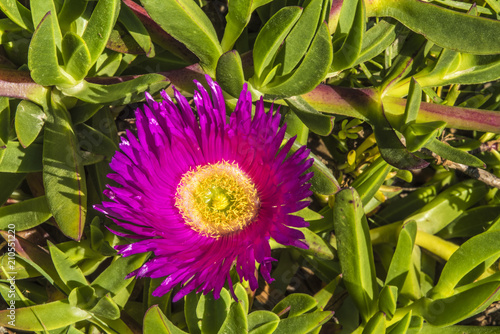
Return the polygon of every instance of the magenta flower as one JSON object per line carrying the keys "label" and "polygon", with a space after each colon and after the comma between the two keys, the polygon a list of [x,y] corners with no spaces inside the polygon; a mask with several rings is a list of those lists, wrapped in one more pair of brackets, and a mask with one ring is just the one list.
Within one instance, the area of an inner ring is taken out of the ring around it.
{"label": "magenta flower", "polygon": [[294,140],[290,140],[280,149],[285,133],[286,126],[280,126],[280,113],[265,113],[263,99],[257,102],[253,119],[251,95],[245,85],[234,111],[227,122],[225,103],[220,87],[207,76],[212,98],[199,82],[195,82],[199,91],[194,93],[195,115],[185,97],[175,90],[176,106],[166,93],[162,92],[163,102],[157,103],[146,93],[147,106],[136,111],[138,139],[128,131],[110,165],[114,172],[108,176],[122,187],[108,187],[104,194],[112,201],[94,206],[113,219],[116,224],[132,233],[111,231],[118,235],[140,241],[115,247],[123,256],[152,251],[155,255],[140,268],[128,275],[139,277],[166,277],[152,295],[161,296],[177,285],[183,286],[173,299],[178,300],[193,290],[205,293],[212,291],[217,299],[226,281],[232,290],[230,271],[234,266],[240,278],[248,281],[254,291],[258,286],[255,270],[257,261],[260,265],[260,271],[266,282],[273,282],[270,273],[272,258],[269,242],[270,236],[279,243],[304,248],[303,233],[292,227],[304,227],[308,225],[302,218],[290,214],[306,207],[310,202],[302,200],[312,194],[307,183],[313,174],[305,172],[314,162],[308,158],[309,151],[304,147],[287,157]]}

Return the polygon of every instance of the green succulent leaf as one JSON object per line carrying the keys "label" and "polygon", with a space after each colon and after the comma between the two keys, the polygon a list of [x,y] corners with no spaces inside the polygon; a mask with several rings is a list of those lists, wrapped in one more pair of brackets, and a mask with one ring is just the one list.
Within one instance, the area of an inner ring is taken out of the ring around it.
{"label": "green succulent leaf", "polygon": [[400,169],[419,169],[424,168],[429,165],[429,163],[413,154],[404,146],[396,133],[385,117],[385,115],[377,115],[372,117],[371,121],[377,143],[382,157],[391,165]]}
{"label": "green succulent leaf", "polygon": [[69,237],[78,240],[82,237],[87,207],[87,190],[85,173],[79,153],[78,143],[70,122],[69,113],[60,106],[56,106],[49,109],[45,126],[43,152],[43,180],[47,197],[47,201],[60,230]]}
{"label": "green succulent leaf", "polygon": [[51,257],[54,265],[61,279],[67,286],[71,290],[79,287],[88,285],[87,281],[84,275],[78,266],[63,252],[55,245],[49,241],[48,244],[50,252]]}
{"label": "green succulent leaf", "polygon": [[121,0],[99,0],[94,9],[83,34],[82,37],[88,49],[90,56],[90,66],[92,66],[97,60],[104,50],[113,28],[117,20],[120,9]]}
{"label": "green succulent leaf", "polygon": [[368,61],[378,55],[386,49],[393,43],[397,36],[397,31],[396,26],[398,25],[391,20],[382,19],[371,28],[363,34],[363,38],[360,51],[358,57],[354,62],[354,64],[359,64]]}
{"label": "green succulent leaf", "polygon": [[310,105],[300,96],[294,96],[286,99],[285,100],[287,104],[292,110],[309,129],[317,134],[324,136],[328,135],[332,132],[334,124],[334,117],[326,115],[320,113]]}
{"label": "green succulent leaf", "polygon": [[30,10],[29,10],[17,0],[0,0],[0,10],[10,19],[15,23],[22,28],[27,30],[31,32],[34,30],[33,22],[31,16]]}
{"label": "green succulent leaf", "polygon": [[152,94],[154,94],[168,85],[163,75],[152,73],[154,74],[147,74],[131,80],[114,84],[106,85],[102,85],[83,81],[81,85],[65,89],[62,89],[62,92],[67,95],[75,97],[85,102],[95,104],[100,104],[121,105],[144,100],[144,91],[148,90]]}
{"label": "green succulent leaf", "polygon": [[84,79],[87,74],[92,62],[91,55],[84,40],[78,35],[70,31],[65,34],[62,43],[62,53],[65,71],[72,76],[75,81],[80,81]]}
{"label": "green succulent leaf", "polygon": [[145,53],[147,57],[151,58],[155,56],[155,51],[153,43],[151,38],[147,30],[143,24],[140,20],[128,6],[122,6],[120,12],[119,16],[118,18],[119,22],[123,24],[126,29],[141,48]]}
{"label": "green succulent leaf", "polygon": [[201,333],[218,333],[226,319],[232,302],[232,298],[227,290],[223,288],[219,299],[215,299],[212,293],[209,293],[200,297],[196,311],[198,318],[201,319]]}
{"label": "green succulent leaf", "polygon": [[9,141],[5,148],[0,148],[0,172],[13,173],[23,173],[38,172],[42,170],[42,145],[35,143],[24,149],[19,142]]}
{"label": "green succulent leaf", "polygon": [[127,275],[141,266],[149,255],[148,253],[142,253],[126,257],[120,257],[115,261],[94,280],[91,285],[95,289],[97,297],[103,297],[109,293],[113,296],[117,295],[121,290],[125,288],[131,283],[132,279],[125,279]]}
{"label": "green succulent leaf", "polygon": [[378,301],[379,309],[388,319],[392,319],[397,307],[398,291],[398,287],[390,285],[385,285],[382,289],[380,293],[379,299]]}
{"label": "green succulent leaf", "polygon": [[289,309],[287,312],[287,318],[294,317],[305,313],[317,306],[317,301],[312,297],[306,294],[295,293],[288,296],[283,299],[273,308],[272,312],[273,312],[279,315],[286,310]]}
{"label": "green succulent leaf", "polygon": [[[311,191],[324,195],[332,195],[336,193],[341,189],[339,184],[335,177],[333,176],[331,171],[328,167],[324,165],[318,157],[311,153],[310,152],[309,158],[314,158],[314,163],[312,167],[308,171],[308,172],[312,171],[314,174],[311,180]],[[295,142],[291,150],[295,151],[301,147],[301,145]]]}
{"label": "green succulent leaf", "polygon": [[434,199],[413,215],[407,218],[407,221],[414,220],[417,222],[418,229],[431,234],[435,234],[445,227],[465,211],[483,198],[488,191],[486,185],[480,181],[469,179],[456,184],[443,191]]}
{"label": "green succulent leaf", "polygon": [[324,23],[320,25],[308,51],[300,64],[293,72],[285,76],[277,77],[269,84],[261,89],[267,95],[275,97],[288,97],[296,95],[300,95],[308,92],[315,88],[325,77],[328,71],[328,65],[331,61],[332,57],[332,47],[328,30],[327,25]]}
{"label": "green succulent leaf", "polygon": [[373,197],[385,180],[388,174],[394,168],[388,164],[385,160],[379,157],[352,183],[352,186],[357,192],[360,196],[363,205],[366,205]]}
{"label": "green succulent leaf", "polygon": [[274,332],[280,321],[280,319],[275,313],[268,311],[254,311],[248,315],[248,329],[249,333],[254,334],[269,334]]}
{"label": "green succulent leaf", "polygon": [[365,29],[365,5],[363,0],[357,1],[357,5],[352,25],[347,35],[344,39],[341,47],[333,53],[333,57],[330,71],[339,71],[351,67],[359,56],[361,51]]}
{"label": "green succulent leaf", "polygon": [[500,206],[496,205],[486,205],[475,207],[466,211],[451,223],[441,230],[437,235],[445,239],[454,238],[464,238],[473,236],[483,232],[489,228],[494,226],[498,223],[500,216]]}
{"label": "green succulent leaf", "polygon": [[375,301],[378,296],[378,286],[376,280],[373,255],[367,221],[360,198],[356,191],[352,187],[341,191],[337,194],[335,200],[333,220],[337,242],[337,251],[343,274],[343,280],[347,290],[354,301],[362,316],[366,321],[374,315],[375,311]]}
{"label": "green succulent leaf", "polygon": [[[446,298],[437,299],[427,303],[423,309],[422,314],[426,321],[432,325],[441,326],[448,326],[457,323],[478,313],[484,310],[500,295],[499,282],[488,282],[480,284],[462,292],[450,296]],[[438,317],[435,311],[438,307],[441,311]]]}
{"label": "green succulent leaf", "polygon": [[5,203],[10,196],[25,178],[27,174],[21,173],[6,173],[0,172],[0,183],[2,186],[0,189],[0,207]]}
{"label": "green succulent leaf", "polygon": [[30,74],[32,79],[38,84],[45,86],[60,85],[65,86],[74,84],[74,79],[64,71],[59,64],[57,41],[58,35],[54,27],[58,24],[56,14],[49,11],[43,18],[33,34],[28,55],[28,65],[31,71]]}
{"label": "green succulent leaf", "polygon": [[[46,196],[41,196],[32,199],[23,201],[18,203],[3,207],[0,207],[0,229],[5,230],[9,229],[9,226],[14,225],[16,231],[22,231],[39,225],[48,220],[52,215],[47,203]],[[14,177],[15,180],[19,180],[19,178]],[[19,174],[10,174],[14,176]],[[23,178],[24,175],[20,174]]]}
{"label": "green succulent leaf", "polygon": [[342,275],[338,275],[337,277],[330,281],[327,285],[314,295],[315,300],[316,298],[317,304],[317,308],[321,310],[324,310],[332,297],[334,293],[342,278]]}
{"label": "green succulent leaf", "polygon": [[397,245],[388,270],[385,282],[385,286],[395,286],[401,291],[412,265],[412,256],[417,230],[417,225],[415,221],[410,221],[404,224],[399,234]]}
{"label": "green succulent leaf", "polygon": [[442,142],[436,138],[426,143],[425,147],[430,150],[442,157],[442,158],[473,167],[485,168],[484,162],[478,158],[468,153]]}
{"label": "green succulent leaf", "polygon": [[[214,28],[209,19],[197,4],[191,0],[142,0],[141,2],[146,10],[153,20],[157,23],[168,33],[173,37],[182,43],[199,58],[201,64],[208,73],[213,76],[218,59],[223,53]],[[175,17],[175,20],[170,18]]]}
{"label": "green succulent leaf", "polygon": [[144,318],[143,331],[146,334],[181,334],[186,333],[174,325],[163,313],[157,305],[155,305],[148,309]]}
{"label": "green succulent leaf", "polygon": [[277,53],[275,63],[280,63],[281,65],[278,71],[278,75],[282,76],[291,73],[293,69],[297,66],[300,61],[304,56],[316,33],[319,25],[319,18],[322,10],[323,0],[306,0],[303,5],[304,9],[302,14],[288,35]]}
{"label": "green succulent leaf", "polygon": [[298,7],[285,7],[280,10],[268,21],[260,31],[255,42],[253,53],[255,76],[259,83],[262,82],[264,71],[267,68],[272,65],[272,61],[276,54],[280,46],[301,15],[302,13],[302,9]]}
{"label": "green succulent leaf", "polygon": [[53,0],[48,0],[44,1],[36,1],[30,2],[30,8],[32,19],[33,25],[37,28],[48,12],[55,14],[50,16],[50,21],[53,26],[52,29],[53,33],[54,43],[60,51],[62,37],[61,32],[57,18],[57,14],[56,7]]}
{"label": "green succulent leaf", "polygon": [[273,333],[275,334],[296,333],[307,333],[321,326],[326,322],[333,316],[333,312],[327,311],[320,311],[316,312],[308,313],[293,317],[289,318],[283,319],[278,323],[278,326]]}
{"label": "green succulent leaf", "polygon": [[454,252],[445,266],[438,282],[432,292],[433,296],[448,297],[453,291],[453,290],[464,276],[486,260],[493,257],[500,257],[500,251],[495,245],[494,239],[500,235],[500,230],[494,230],[492,231],[488,231],[471,238],[461,245],[459,249]]}
{"label": "green succulent leaf", "polygon": [[245,82],[244,74],[241,59],[239,54],[236,50],[232,50],[225,53],[219,58],[216,69],[216,78],[222,89],[227,92],[232,96],[237,98],[240,94],[242,89]]}
{"label": "green succulent leaf", "polygon": [[229,0],[228,3],[228,13],[226,16],[226,26],[224,30],[224,33],[221,44],[223,52],[226,52],[232,49],[236,41],[243,31],[246,26],[249,22],[251,17],[252,12],[255,8],[253,6],[255,2],[252,0]]}
{"label": "green succulent leaf", "polygon": [[[432,4],[421,1],[405,0],[394,0],[384,1],[382,6],[380,0],[371,3],[369,7],[369,15],[374,16],[388,16],[396,19],[414,31],[425,36],[429,40],[442,47],[458,51],[476,54],[496,54],[500,53],[500,35],[489,33],[492,31],[498,31],[500,28],[500,22],[482,17],[473,16],[466,13],[462,13]],[[458,31],[462,32],[459,34],[455,33]]]}
{"label": "green succulent leaf", "polygon": [[382,312],[377,312],[368,322],[362,332],[362,334],[385,334],[386,332],[386,321],[385,314]]}
{"label": "green succulent leaf", "polygon": [[26,100],[22,100],[18,105],[16,110],[15,121],[15,127],[17,136],[20,143],[24,148],[28,147],[37,138],[39,134],[42,129],[46,116],[43,110],[38,105]]}
{"label": "green succulent leaf", "polygon": [[242,302],[233,302],[230,307],[228,314],[218,333],[219,334],[243,334],[248,333],[247,326],[248,328],[247,319],[247,314],[243,308]]}
{"label": "green succulent leaf", "polygon": [[8,142],[10,129],[10,112],[9,99],[6,97],[0,97],[0,149]]}
{"label": "green succulent leaf", "polygon": [[392,326],[391,325],[388,329],[388,334],[406,334],[410,326],[410,324],[412,316],[412,310],[411,310],[403,316],[397,323]]}
{"label": "green succulent leaf", "polygon": [[[71,325],[77,322],[91,318],[91,314],[70,305],[67,300],[62,300],[38,305],[16,309],[16,319],[14,329],[18,330],[33,331],[43,331],[52,330]],[[0,323],[4,324],[4,326],[11,327],[7,324],[10,320],[8,317],[10,310],[2,310],[0,313]]]}

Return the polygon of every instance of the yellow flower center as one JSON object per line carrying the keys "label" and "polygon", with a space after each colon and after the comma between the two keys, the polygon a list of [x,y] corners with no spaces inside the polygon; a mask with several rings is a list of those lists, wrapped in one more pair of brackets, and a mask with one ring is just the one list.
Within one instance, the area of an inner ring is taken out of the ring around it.
{"label": "yellow flower center", "polygon": [[230,163],[224,161],[209,165],[197,166],[195,170],[190,170],[183,175],[176,189],[175,205],[179,210],[187,224],[197,231],[205,235],[216,238],[241,230],[252,222],[258,213],[260,202],[257,191],[254,184],[250,179],[239,167],[236,163]]}

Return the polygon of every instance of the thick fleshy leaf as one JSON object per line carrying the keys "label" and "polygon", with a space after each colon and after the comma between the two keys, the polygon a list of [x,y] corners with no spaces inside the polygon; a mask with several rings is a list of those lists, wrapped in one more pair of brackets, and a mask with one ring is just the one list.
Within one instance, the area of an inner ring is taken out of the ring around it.
{"label": "thick fleshy leaf", "polygon": [[[144,7],[153,20],[157,23],[169,34],[182,43],[198,57],[202,66],[213,76],[218,59],[222,53],[222,49],[219,43],[214,27],[206,15],[196,3],[190,0],[140,0]],[[175,20],[171,19],[173,17],[177,18]]]}
{"label": "thick fleshy leaf", "polygon": [[0,97],[0,150],[6,143],[7,145],[9,135],[10,127],[10,113],[9,98],[7,97],[2,97],[4,96]]}
{"label": "thick fleshy leaf", "polygon": [[195,293],[196,292],[191,292],[185,296],[184,313],[185,318],[189,333],[194,334],[201,334],[201,321],[199,321],[197,314],[197,307],[199,300],[200,296]]}
{"label": "thick fleshy leaf", "polygon": [[63,252],[55,245],[49,241],[48,244],[52,260],[61,280],[67,285],[70,290],[82,286],[88,285],[87,281],[84,275],[78,266]]}
{"label": "thick fleshy leaf", "polygon": [[362,334],[385,334],[386,332],[386,318],[384,313],[382,312],[377,312],[368,322],[364,328],[362,332]]}
{"label": "thick fleshy leaf", "polygon": [[94,9],[83,34],[82,37],[88,49],[90,56],[90,67],[94,64],[105,48],[107,42],[118,17],[121,0],[99,0]]}
{"label": "thick fleshy leaf", "polygon": [[333,312],[327,311],[318,311],[315,312],[304,314],[294,317],[283,319],[279,322],[278,326],[274,332],[274,334],[304,333],[308,333],[316,328],[321,326],[333,316]]}
{"label": "thick fleshy leaf", "polygon": [[314,297],[317,301],[317,305],[318,309],[323,310],[325,308],[332,297],[336,289],[342,278],[342,275],[339,275],[334,279],[318,292],[314,295]]}
{"label": "thick fleshy leaf", "polygon": [[396,24],[390,20],[382,19],[364,34],[361,46],[358,57],[354,63],[355,64],[359,64],[367,61],[373,58],[378,55],[390,46],[391,43],[393,43],[397,36],[396,28]]}
{"label": "thick fleshy leaf", "polygon": [[44,112],[41,107],[33,103],[26,100],[22,100],[18,105],[16,110],[15,121],[15,127],[17,136],[19,141],[24,148],[28,147],[37,137],[41,130],[43,126],[46,116]]}
{"label": "thick fleshy leaf", "polygon": [[216,78],[222,89],[227,92],[234,97],[238,98],[245,82],[244,75],[241,58],[237,50],[233,50],[225,53],[220,57],[217,64],[216,73]]}
{"label": "thick fleshy leaf", "polygon": [[[383,2],[383,5],[379,5],[379,1],[371,2],[368,8],[368,16],[389,16],[396,19],[414,31],[424,35],[429,40],[442,47],[459,51],[476,54],[496,54],[500,53],[500,34],[490,34],[491,31],[498,31],[500,28],[500,22],[491,19],[469,15],[432,4],[421,1],[405,0],[391,0]],[[455,33],[458,31],[462,32],[459,34]],[[439,25],[434,24],[439,21]]]}
{"label": "thick fleshy leaf", "polygon": [[[330,169],[321,162],[321,160],[312,153],[310,153],[309,158],[314,158],[314,163],[312,167],[307,172],[314,172],[314,175],[310,181],[311,185],[311,190],[314,192],[325,195],[331,195],[337,193],[341,188],[336,179],[333,175]],[[294,152],[302,146],[295,142],[291,149],[291,152]]]}
{"label": "thick fleshy leaf", "polygon": [[4,149],[0,148],[0,172],[13,173],[23,173],[38,172],[42,170],[42,145],[35,143],[24,149],[19,142],[10,141]]}
{"label": "thick fleshy leaf", "polygon": [[19,26],[31,32],[34,28],[32,20],[30,11],[17,0],[0,0],[0,10],[9,18],[15,23]]}
{"label": "thick fleshy leaf", "polygon": [[409,152],[403,144],[394,130],[387,120],[382,109],[382,115],[376,115],[370,119],[381,155],[388,163],[400,169],[421,169],[427,167],[429,163],[413,154]]}
{"label": "thick fleshy leaf", "polygon": [[406,219],[417,221],[418,229],[431,234],[435,234],[445,227],[466,210],[482,199],[486,194],[488,190],[484,183],[470,179],[454,185],[439,194],[436,198],[426,205],[415,214]]}
{"label": "thick fleshy leaf", "polygon": [[226,20],[226,26],[224,30],[224,34],[221,42],[222,50],[226,52],[232,49],[236,41],[243,31],[245,27],[250,20],[252,12],[255,8],[253,6],[255,2],[252,0],[229,0],[228,3],[228,12],[225,18]]}
{"label": "thick fleshy leaf", "polygon": [[385,314],[388,319],[392,319],[397,307],[398,291],[398,287],[390,285],[385,285],[382,289],[380,293],[378,302],[379,310]]}
{"label": "thick fleshy leaf", "polygon": [[436,138],[434,138],[425,145],[426,148],[432,151],[440,156],[444,159],[463,164],[473,167],[485,168],[486,167],[483,161],[476,157],[468,153],[442,142]]}
{"label": "thick fleshy leaf", "polygon": [[275,78],[272,82],[261,90],[266,94],[275,97],[287,97],[306,93],[314,89],[325,77],[328,71],[329,65],[332,58],[332,46],[330,41],[330,37],[326,23],[322,23],[319,28],[306,55],[296,70],[289,75]]}
{"label": "thick fleshy leaf", "polygon": [[[459,322],[476,314],[485,310],[492,302],[496,300],[500,294],[500,282],[497,281],[480,284],[469,289],[446,298],[438,299],[432,301],[426,304],[422,311],[422,315],[428,323],[438,326],[448,326]],[[442,312],[436,313],[437,308],[438,309]]]}
{"label": "thick fleshy leaf", "polygon": [[9,323],[10,319],[8,317],[10,310],[4,310],[0,311],[0,323],[7,327],[10,327],[17,330],[34,331],[43,331],[57,329],[63,327],[68,326],[80,321],[91,318],[91,314],[70,305],[67,300],[62,300],[38,305],[16,309],[15,326],[10,326]]}
{"label": "thick fleshy leaf", "polygon": [[28,62],[31,78],[37,83],[44,86],[61,85],[71,85],[75,83],[73,79],[59,66],[56,32],[54,28],[57,24],[57,17],[55,13],[48,12],[43,18],[33,34],[28,55]]}
{"label": "thick fleshy leaf", "polygon": [[310,105],[300,96],[293,96],[285,99],[286,102],[291,109],[310,130],[322,136],[327,136],[332,132],[334,124],[334,117],[326,115],[320,113]]}
{"label": "thick fleshy leaf", "polygon": [[273,309],[272,312],[279,315],[288,309],[287,314],[287,318],[294,317],[303,314],[312,309],[317,305],[317,300],[309,295],[300,293],[294,293],[281,300]]}
{"label": "thick fleshy leaf", "polygon": [[278,49],[299,18],[302,13],[302,9],[298,7],[284,7],[275,14],[264,26],[260,31],[256,39],[253,51],[253,55],[255,76],[260,82],[264,79],[262,76],[264,71],[268,66],[272,65],[272,61]]}
{"label": "thick fleshy leaf", "polygon": [[319,19],[324,1],[322,0],[308,0],[302,5],[304,9],[302,14],[297,22],[286,38],[276,57],[275,64],[280,62],[281,66],[278,71],[278,75],[280,76],[289,74],[301,60],[305,54],[317,30],[319,23]]}
{"label": "thick fleshy leaf", "polygon": [[446,239],[455,238],[464,238],[473,236],[481,233],[499,223],[500,215],[500,206],[496,205],[485,205],[476,207],[468,210],[462,214],[438,233],[438,236]]}
{"label": "thick fleshy leaf", "polygon": [[69,113],[60,106],[50,108],[44,130],[43,161],[43,180],[47,197],[47,201],[60,230],[67,236],[76,240],[81,238],[85,221],[87,206],[87,192],[85,172],[79,154],[78,143],[69,119]]}
{"label": "thick fleshy leaf", "polygon": [[64,1],[60,10],[58,14],[58,18],[59,24],[61,28],[61,31],[70,31],[70,25],[84,13],[87,5],[87,0],[73,0],[71,1]]}
{"label": "thick fleshy leaf", "polygon": [[412,314],[412,310],[411,310],[406,314],[405,314],[403,318],[400,320],[394,325],[388,328],[388,334],[406,334],[408,329],[410,326],[411,318]]}
{"label": "thick fleshy leaf", "polygon": [[96,291],[96,296],[101,297],[109,293],[115,295],[130,284],[132,280],[131,278],[125,279],[128,274],[141,266],[148,255],[148,253],[143,253],[134,255],[126,257],[120,257],[115,261],[94,280],[91,285]]}
{"label": "thick fleshy leaf", "polygon": [[57,14],[56,7],[53,0],[48,0],[44,1],[34,1],[32,4],[30,1],[30,8],[32,19],[33,24],[36,28],[44,18],[46,14],[50,12],[54,14],[50,19],[51,24],[53,25],[52,29],[53,33],[54,42],[57,48],[60,49],[62,37],[61,32],[57,18]]}
{"label": "thick fleshy leaf", "polygon": [[144,317],[143,326],[143,333],[148,334],[161,334],[163,333],[168,334],[181,334],[186,333],[174,325],[163,313],[159,308],[159,307],[155,305],[148,309]]}
{"label": "thick fleshy leaf", "polygon": [[388,270],[385,282],[386,287],[389,285],[397,287],[400,292],[403,288],[404,283],[412,265],[412,256],[417,230],[417,225],[414,221],[410,221],[404,224],[399,234],[397,245]]}
{"label": "thick fleshy leaf", "polygon": [[496,241],[500,235],[500,230],[495,230],[482,233],[466,241],[458,250],[454,252],[445,266],[438,282],[433,290],[433,296],[440,297],[445,297],[449,296],[455,287],[466,274],[491,257],[500,257],[500,251],[496,245]]}
{"label": "thick fleshy leaf", "polygon": [[378,286],[375,275],[375,271],[373,255],[367,221],[360,198],[356,191],[352,188],[341,190],[335,197],[335,203],[333,209],[333,220],[337,242],[337,251],[343,274],[343,280],[347,290],[357,306],[362,316],[366,321],[374,315],[376,306],[375,301],[378,296]]}
{"label": "thick fleshy leaf", "polygon": [[393,168],[383,159],[379,157],[358,177],[355,180],[352,184],[352,186],[360,195],[361,200],[364,205],[368,204],[385,180],[388,174]]}
{"label": "thick fleshy leaf", "polygon": [[144,99],[144,91],[148,90],[152,94],[154,94],[168,85],[163,75],[157,74],[148,74],[123,82],[107,85],[102,85],[83,81],[83,85],[80,85],[77,89],[73,88],[62,89],[64,94],[75,97],[85,102],[96,104],[101,104],[120,105],[140,101]]}
{"label": "thick fleshy leaf", "polygon": [[201,332],[209,334],[213,333],[214,334],[218,333],[226,318],[233,300],[229,293],[226,289],[223,289],[219,299],[215,299],[212,292],[205,295],[202,295],[199,300],[196,311],[198,318],[201,319]]}
{"label": "thick fleshy leaf", "polygon": [[81,148],[85,151],[100,155],[104,155],[110,159],[118,148],[112,140],[101,132],[83,123],[75,126],[76,134],[78,138],[78,142]]}
{"label": "thick fleshy leaf", "polygon": [[360,54],[362,46],[364,31],[365,33],[365,1],[359,0],[357,3],[356,9],[352,25],[340,48],[334,52],[331,67],[331,71],[339,71],[350,67],[353,65]]}
{"label": "thick fleshy leaf", "polygon": [[26,174],[20,173],[4,173],[0,172],[0,183],[2,186],[0,189],[0,207],[4,204],[13,192],[20,184],[26,176]]}
{"label": "thick fleshy leaf", "polygon": [[16,231],[22,231],[36,226],[48,220],[52,215],[48,206],[45,195],[33,199],[27,200],[0,208],[0,229],[7,230],[9,225],[15,225]]}
{"label": "thick fleshy leaf", "polygon": [[96,316],[102,317],[107,319],[116,320],[120,318],[120,308],[113,300],[109,295],[106,295],[101,298],[92,309],[88,311]]}
{"label": "thick fleshy leaf", "polygon": [[155,51],[153,43],[150,36],[148,32],[140,20],[133,12],[128,6],[122,6],[120,12],[118,19],[124,26],[129,33],[132,37],[142,49],[146,55],[146,56],[151,58],[155,56]]}
{"label": "thick fleshy leaf", "polygon": [[299,250],[302,252],[312,255],[316,258],[328,260],[333,260],[335,256],[335,249],[327,242],[317,234],[313,232],[307,228],[298,229],[303,232],[304,236],[304,240],[309,247],[307,250]]}
{"label": "thick fleshy leaf", "polygon": [[62,54],[64,62],[64,67],[67,73],[73,77],[77,81],[83,80],[87,74],[92,62],[91,55],[84,40],[77,34],[70,31],[65,34],[65,35],[62,41]]}
{"label": "thick fleshy leaf", "polygon": [[274,332],[279,323],[280,319],[275,313],[268,311],[255,311],[250,313],[248,317],[248,327],[249,333],[256,334],[269,334]]}
{"label": "thick fleshy leaf", "polygon": [[244,310],[241,302],[233,302],[230,307],[228,314],[218,333],[219,334],[243,334],[248,333],[247,313]]}

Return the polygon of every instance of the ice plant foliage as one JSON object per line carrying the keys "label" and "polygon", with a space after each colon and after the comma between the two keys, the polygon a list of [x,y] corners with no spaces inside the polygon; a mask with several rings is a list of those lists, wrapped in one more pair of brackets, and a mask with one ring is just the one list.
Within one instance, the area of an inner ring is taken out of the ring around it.
{"label": "ice plant foliage", "polygon": [[163,101],[157,103],[148,93],[145,107],[136,111],[138,139],[129,130],[111,162],[113,173],[108,176],[122,187],[109,186],[105,193],[111,200],[95,207],[110,217],[116,224],[129,232],[112,231],[121,236],[133,238],[140,241],[116,247],[123,256],[152,251],[155,255],[140,268],[128,276],[166,278],[154,292],[154,296],[161,296],[177,285],[183,286],[173,299],[178,300],[193,290],[205,293],[212,291],[217,299],[226,281],[232,289],[230,271],[234,266],[240,278],[248,281],[252,289],[257,289],[256,262],[260,265],[260,272],[267,282],[273,281],[270,274],[272,259],[269,241],[271,237],[281,244],[307,248],[303,240],[303,233],[294,228],[309,225],[302,218],[290,214],[306,207],[309,203],[305,198],[311,195],[309,180],[313,174],[305,172],[312,166],[312,159],[307,159],[309,151],[304,147],[289,155],[294,138],[282,146],[287,125],[280,126],[281,115],[271,109],[266,114],[262,98],[253,108],[251,95],[244,86],[234,111],[227,120],[225,102],[220,87],[207,75],[212,97],[199,82],[195,82],[199,90],[194,93],[195,114],[184,96],[175,90],[176,106],[166,93],[162,92]]}

